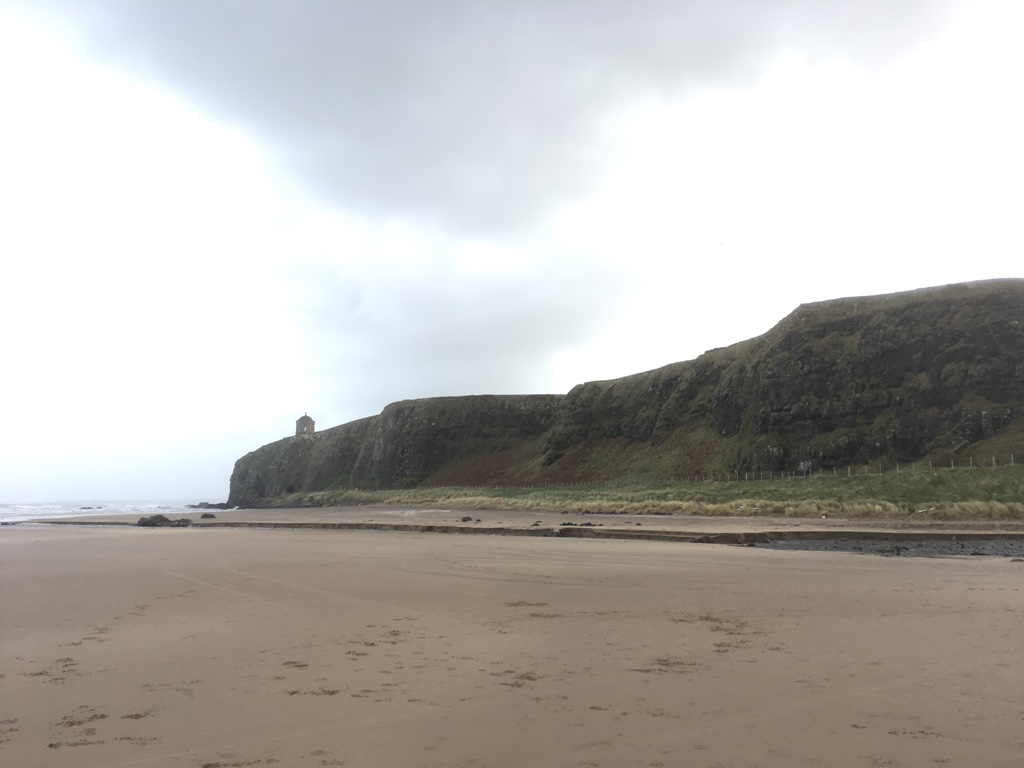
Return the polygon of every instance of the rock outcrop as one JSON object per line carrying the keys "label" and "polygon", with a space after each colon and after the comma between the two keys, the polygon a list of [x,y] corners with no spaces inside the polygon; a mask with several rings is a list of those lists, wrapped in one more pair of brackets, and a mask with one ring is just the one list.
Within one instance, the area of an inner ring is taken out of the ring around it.
{"label": "rock outcrop", "polygon": [[143,517],[138,520],[137,525],[141,527],[186,527],[191,526],[193,521],[188,518],[182,518],[173,520],[161,514],[157,514],[147,517]]}
{"label": "rock outcrop", "polygon": [[254,451],[236,462],[228,505],[257,505],[286,494],[341,488],[395,488],[429,484],[489,484],[604,479],[633,474],[661,477],[740,472],[807,471],[872,462],[907,462],[999,445],[1024,454],[1024,280],[1000,280],[940,287],[884,296],[845,299],[802,305],[765,335],[682,362],[616,380],[581,384],[563,396],[479,396],[405,401],[389,405],[381,414],[305,437],[287,438]]}

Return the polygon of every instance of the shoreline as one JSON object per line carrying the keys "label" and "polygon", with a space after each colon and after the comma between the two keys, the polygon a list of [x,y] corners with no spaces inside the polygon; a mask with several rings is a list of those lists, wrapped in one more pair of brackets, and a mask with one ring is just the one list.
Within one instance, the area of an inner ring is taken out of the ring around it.
{"label": "shoreline", "polygon": [[[896,542],[991,541],[1024,542],[1024,521],[956,521],[858,520],[847,518],[805,518],[675,515],[624,515],[593,513],[581,514],[509,510],[474,510],[472,516],[464,510],[427,507],[326,507],[218,510],[214,513],[200,509],[174,514],[173,519],[190,519],[188,528],[235,529],[388,531],[412,533],[663,541],[739,545],[803,542],[889,541]],[[32,525],[137,527],[139,516],[120,514],[26,521]],[[203,519],[202,514],[214,514],[213,518]]]}
{"label": "shoreline", "polygon": [[[216,522],[199,520],[186,527],[196,529],[240,528],[255,529],[320,530],[362,530],[473,535],[513,535],[539,537],[633,539],[638,540],[675,540],[692,543],[740,544],[780,541],[857,540],[1024,540],[1024,531],[1003,530],[977,531],[958,525],[948,530],[918,530],[863,528],[857,527],[822,529],[767,529],[747,532],[741,531],[677,530],[650,528],[642,531],[626,528],[605,527],[600,524],[563,523],[558,527],[523,528],[514,526],[499,526],[380,523],[371,522],[233,521]],[[46,526],[139,527],[138,522],[82,519],[28,521],[5,524],[9,525]]]}
{"label": "shoreline", "polygon": [[[872,520],[747,517],[709,517],[689,515],[612,515],[503,510],[476,510],[477,517],[465,514],[465,510],[397,507],[337,507],[258,510],[190,510],[173,518],[190,520],[187,526],[160,526],[156,528],[227,530],[362,532],[463,536],[469,535],[526,538],[712,544],[783,550],[795,550],[900,557],[988,557],[1018,560],[1024,558],[1024,523],[1013,521],[931,521],[912,523],[905,520]],[[41,526],[139,528],[137,516],[119,514],[39,521]],[[213,518],[202,519],[202,514],[214,514]]]}

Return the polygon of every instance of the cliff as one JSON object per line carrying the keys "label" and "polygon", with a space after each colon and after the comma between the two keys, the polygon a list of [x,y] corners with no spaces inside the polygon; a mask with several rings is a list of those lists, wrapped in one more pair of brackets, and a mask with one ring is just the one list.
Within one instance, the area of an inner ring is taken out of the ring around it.
{"label": "cliff", "polygon": [[367,435],[375,418],[363,419],[306,436],[285,438],[264,446],[244,456],[237,461],[231,476],[228,502],[229,506],[250,506],[258,504],[260,500],[289,494],[347,486]]}
{"label": "cliff", "polygon": [[502,456],[545,435],[553,425],[561,397],[552,395],[481,396],[405,400],[389,405],[378,415],[306,436],[286,438],[264,446],[238,460],[231,477],[228,504],[240,506],[258,505],[261,500],[287,494],[339,488],[391,488],[412,487],[450,466]]}
{"label": "cliff", "polygon": [[341,487],[408,487],[420,484],[476,484],[607,479],[626,475],[693,476],[711,472],[810,470],[868,463],[901,463],[998,446],[1024,454],[1024,280],[1000,280],[940,287],[883,296],[845,299],[802,305],[764,335],[684,362],[615,380],[581,384],[564,396],[474,397],[407,401],[388,406],[380,415],[319,433],[313,439],[287,438],[240,458],[232,475],[230,503],[245,505],[285,493]]}
{"label": "cliff", "polygon": [[1008,280],[950,286],[870,298],[847,299],[803,305],[763,336],[683,362],[623,379],[579,385],[566,396],[558,423],[547,441],[545,463],[556,465],[566,456],[580,457],[609,439],[648,447],[670,459],[665,468],[685,474],[706,471],[770,471],[827,468],[883,460],[910,462],[937,451],[954,450],[994,436],[1019,417],[1024,399],[1024,280]]}

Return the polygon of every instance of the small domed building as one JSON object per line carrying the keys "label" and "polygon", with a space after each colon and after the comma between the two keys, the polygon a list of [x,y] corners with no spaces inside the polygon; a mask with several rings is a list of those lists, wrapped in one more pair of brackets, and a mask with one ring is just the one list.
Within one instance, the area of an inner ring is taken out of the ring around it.
{"label": "small domed building", "polygon": [[315,431],[315,423],[313,419],[306,414],[305,414],[296,421],[296,437],[307,435],[312,435]]}

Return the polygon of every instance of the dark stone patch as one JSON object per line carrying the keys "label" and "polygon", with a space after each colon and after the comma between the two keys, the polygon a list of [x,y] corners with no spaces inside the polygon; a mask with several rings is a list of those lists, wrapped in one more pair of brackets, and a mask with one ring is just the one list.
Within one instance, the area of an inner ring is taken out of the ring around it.
{"label": "dark stone patch", "polygon": [[878,555],[892,557],[900,556],[907,557],[980,556],[1024,558],[1024,541],[1017,539],[995,539],[963,541],[952,539],[911,540],[903,539],[896,543],[890,540],[853,539],[835,540],[778,541],[757,544],[758,547],[781,550],[818,551],[829,551]]}
{"label": "dark stone patch", "polygon": [[177,520],[172,520],[161,514],[157,514],[149,517],[141,517],[136,525],[143,527],[186,527],[192,525],[193,521],[187,518],[181,518]]}

